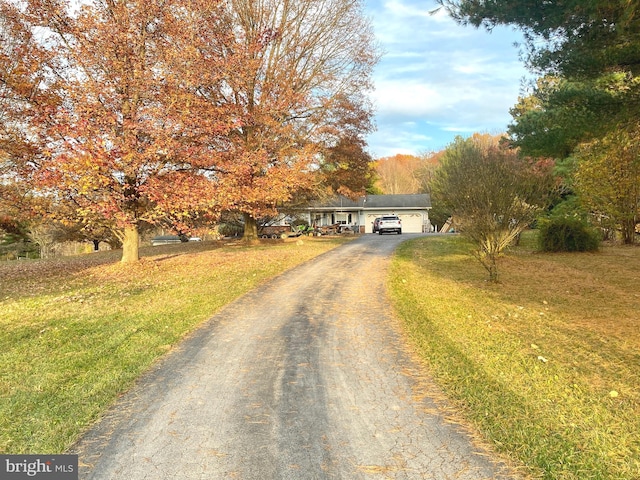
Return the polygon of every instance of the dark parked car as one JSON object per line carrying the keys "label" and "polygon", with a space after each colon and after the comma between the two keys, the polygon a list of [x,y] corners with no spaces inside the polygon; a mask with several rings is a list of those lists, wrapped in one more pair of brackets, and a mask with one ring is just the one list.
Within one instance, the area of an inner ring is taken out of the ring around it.
{"label": "dark parked car", "polygon": [[379,225],[381,218],[379,217],[374,220],[372,230],[373,233],[377,233],[379,230]]}

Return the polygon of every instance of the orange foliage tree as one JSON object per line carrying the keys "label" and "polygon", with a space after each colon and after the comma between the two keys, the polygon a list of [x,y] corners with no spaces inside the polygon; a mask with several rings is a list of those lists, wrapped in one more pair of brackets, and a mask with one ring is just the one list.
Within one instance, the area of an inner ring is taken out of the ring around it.
{"label": "orange foliage tree", "polygon": [[323,145],[319,159],[316,180],[319,187],[315,190],[316,196],[333,196],[337,194],[355,199],[372,190],[376,177],[373,160],[366,150],[367,145],[363,135],[372,131],[371,110],[367,101],[360,96],[355,103],[352,98],[343,98],[337,97],[335,107],[331,109],[323,123],[322,133],[327,140]]}
{"label": "orange foliage tree", "polygon": [[[34,177],[38,185],[74,202],[78,214],[88,219],[101,218],[109,224],[123,245],[123,262],[138,261],[139,229],[144,222],[154,223],[167,214],[186,220],[196,212],[219,210],[223,206],[218,201],[215,172],[223,169],[225,138],[234,117],[227,109],[205,99],[197,93],[200,82],[219,83],[227,71],[222,58],[203,59],[192,40],[198,37],[196,15],[179,0],[96,1],[82,4],[78,11],[71,11],[68,2],[52,0],[33,0],[28,3],[27,16],[34,26],[49,34],[45,41],[56,60],[48,64],[58,80],[55,88],[65,100],[47,121],[47,151]],[[196,1],[188,3],[189,7],[199,6]]]}
{"label": "orange foliage tree", "polygon": [[328,146],[337,146],[341,140],[340,132],[330,131],[326,127],[333,115],[348,103],[356,110],[367,115],[361,92],[370,87],[370,72],[377,59],[370,26],[362,11],[360,0],[299,0],[294,2],[279,0],[234,0],[227,3],[226,18],[234,35],[223,51],[241,66],[237,76],[229,77],[224,93],[226,101],[238,108],[242,120],[233,130],[229,137],[233,144],[233,160],[230,174],[224,178],[234,190],[234,207],[245,215],[245,239],[257,238],[256,218],[274,213],[276,206],[288,201],[301,189],[311,189],[318,163],[322,158],[322,150]]}
{"label": "orange foliage tree", "polygon": [[50,88],[50,83],[41,67],[46,58],[46,50],[40,46],[28,24],[15,4],[5,1],[0,1],[0,187],[2,191],[0,198],[0,216],[9,208],[15,206],[19,198],[23,195],[25,185],[21,183],[24,178],[25,170],[39,154],[42,135],[38,127],[42,123],[39,115],[55,107],[59,102],[59,98]]}
{"label": "orange foliage tree", "polygon": [[441,153],[417,156],[412,155],[400,154],[390,157],[379,158],[375,163],[375,169],[378,176],[377,186],[386,194],[412,194],[430,191],[430,181],[437,166]]}
{"label": "orange foliage tree", "polygon": [[43,68],[44,63],[50,58],[15,2],[0,1],[0,235],[7,233],[12,234],[17,238],[26,238],[28,225],[33,220],[35,212],[34,198],[26,179],[42,153],[41,146],[45,137],[42,128],[44,118],[60,104],[60,99],[52,85],[52,78]]}

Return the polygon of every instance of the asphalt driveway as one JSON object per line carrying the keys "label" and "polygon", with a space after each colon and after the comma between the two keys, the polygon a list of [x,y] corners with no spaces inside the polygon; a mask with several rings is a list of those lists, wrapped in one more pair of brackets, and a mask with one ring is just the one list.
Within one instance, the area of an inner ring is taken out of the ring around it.
{"label": "asphalt driveway", "polygon": [[234,302],[206,323],[142,379],[73,450],[80,455],[80,479],[174,480],[217,479],[513,479],[491,455],[475,446],[464,429],[448,421],[428,394],[433,388],[404,345],[398,324],[390,313],[383,283],[389,259],[396,246],[413,235],[366,235],[282,275]]}

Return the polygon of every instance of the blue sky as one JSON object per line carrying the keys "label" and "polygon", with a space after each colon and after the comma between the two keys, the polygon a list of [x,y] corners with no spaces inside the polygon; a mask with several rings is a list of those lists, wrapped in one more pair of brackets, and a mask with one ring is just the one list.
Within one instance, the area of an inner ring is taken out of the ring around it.
{"label": "blue sky", "polygon": [[520,33],[508,28],[496,29],[491,33],[483,29],[459,26],[442,10],[433,15],[428,13],[438,7],[434,0],[365,0],[366,13],[371,17],[377,40],[383,52],[383,56],[374,73],[375,89],[371,96],[375,107],[377,131],[368,137],[369,151],[374,158],[403,154],[418,154],[442,150],[458,135],[465,137],[475,132],[497,134],[505,131],[511,120],[509,110],[516,102],[522,91],[522,81],[528,74],[519,58],[519,49],[513,45],[523,39]]}

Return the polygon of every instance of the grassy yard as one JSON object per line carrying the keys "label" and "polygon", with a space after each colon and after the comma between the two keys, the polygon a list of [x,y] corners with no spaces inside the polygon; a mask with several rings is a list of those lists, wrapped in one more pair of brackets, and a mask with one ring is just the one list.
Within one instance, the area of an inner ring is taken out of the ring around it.
{"label": "grassy yard", "polygon": [[534,478],[573,480],[597,479],[640,480],[640,288],[640,247],[604,247],[601,252],[588,254],[543,254],[534,252],[533,239],[530,233],[521,245],[499,262],[501,284],[486,283],[486,273],[477,261],[467,254],[469,247],[460,237],[429,237],[402,245],[394,260],[389,281],[390,291],[409,335],[437,381],[463,413],[498,449],[524,464]]}
{"label": "grassy yard", "polygon": [[257,246],[227,245],[207,242],[144,248],[142,261],[135,265],[119,264],[119,252],[98,253],[60,260],[0,262],[0,452],[13,454],[32,453],[59,453],[65,451],[89,425],[159,357],[223,306],[263,281],[336,246],[346,240],[313,237],[300,242],[269,243]]}

